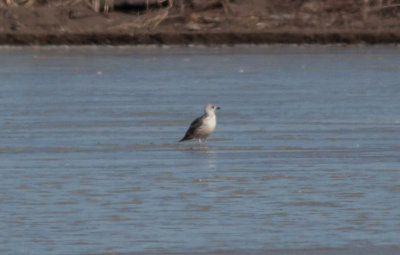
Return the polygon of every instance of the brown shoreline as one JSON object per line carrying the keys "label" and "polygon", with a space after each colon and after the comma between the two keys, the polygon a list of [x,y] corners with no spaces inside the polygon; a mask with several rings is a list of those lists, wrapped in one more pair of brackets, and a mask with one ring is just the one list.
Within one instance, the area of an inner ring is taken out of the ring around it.
{"label": "brown shoreline", "polygon": [[357,44],[400,44],[400,1],[393,3],[378,4],[374,1],[364,1],[350,0],[344,1],[328,0],[324,1],[312,0],[293,1],[289,0],[237,0],[233,1],[223,0],[192,0],[170,1],[171,6],[154,6],[146,7],[144,0],[127,1],[121,0],[112,11],[95,10],[84,0],[32,0],[30,5],[18,4],[15,0],[6,1],[13,4],[7,4],[0,0],[0,45],[127,45],[150,44],[182,45],[195,44],[203,45],[238,44]]}
{"label": "brown shoreline", "polygon": [[302,32],[221,32],[217,33],[209,32],[163,33],[164,32],[128,34],[108,33],[66,33],[56,34],[6,33],[0,34],[0,45],[142,45],[140,44],[148,45],[153,44],[160,45],[164,44],[169,45],[187,45],[191,44],[212,45],[229,44],[227,45],[242,44],[274,44],[278,43],[283,44],[396,44],[400,42],[400,32]]}

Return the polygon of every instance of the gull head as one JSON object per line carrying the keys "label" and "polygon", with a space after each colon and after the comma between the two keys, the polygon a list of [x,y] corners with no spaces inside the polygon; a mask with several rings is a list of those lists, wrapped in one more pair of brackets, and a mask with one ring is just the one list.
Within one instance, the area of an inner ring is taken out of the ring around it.
{"label": "gull head", "polygon": [[205,107],[205,113],[208,114],[214,114],[215,111],[221,108],[213,104],[207,104]]}

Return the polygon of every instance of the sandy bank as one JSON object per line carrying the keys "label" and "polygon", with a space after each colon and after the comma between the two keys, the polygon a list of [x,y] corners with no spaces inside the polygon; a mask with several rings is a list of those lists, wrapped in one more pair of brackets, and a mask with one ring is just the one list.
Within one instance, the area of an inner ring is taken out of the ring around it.
{"label": "sandy bank", "polygon": [[[357,0],[340,1],[328,0],[324,1],[310,0],[295,1],[283,0],[236,0],[232,1],[214,0],[189,0],[175,1],[173,6],[156,6],[146,9],[142,6],[126,6],[117,8],[107,13],[94,11],[84,0],[64,1],[55,0],[37,1],[28,6],[14,4],[9,6],[0,1],[0,44],[24,45],[73,44],[71,45],[104,44],[120,45],[125,44],[222,44],[300,43],[316,43],[320,44],[333,43],[364,43],[368,44],[400,42],[400,5],[396,1],[387,6],[377,6],[375,0],[363,5]],[[184,3],[183,7],[177,3]]]}
{"label": "sandy bank", "polygon": [[377,44],[400,43],[400,33],[390,32],[375,33],[373,32],[327,32],[323,33],[279,32],[246,32],[240,33],[236,32],[206,33],[199,32],[195,33],[167,33],[157,32],[155,33],[121,34],[100,33],[86,34],[75,34],[71,33],[61,34],[28,34],[20,33],[16,34],[10,33],[4,34],[0,34],[0,44],[7,45],[89,45],[93,44],[100,45],[127,45],[150,44],[172,44],[176,45],[199,44],[211,45],[220,44],[269,44],[278,43],[301,44],[350,44],[354,43]]}

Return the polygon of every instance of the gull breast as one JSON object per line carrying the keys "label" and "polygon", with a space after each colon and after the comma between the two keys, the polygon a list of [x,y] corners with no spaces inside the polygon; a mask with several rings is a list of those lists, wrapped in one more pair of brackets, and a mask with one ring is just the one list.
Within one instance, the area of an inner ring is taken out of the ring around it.
{"label": "gull breast", "polygon": [[213,116],[208,116],[203,119],[203,123],[202,124],[198,129],[196,133],[197,133],[197,136],[206,138],[208,136],[215,130],[216,126],[216,119],[215,115]]}

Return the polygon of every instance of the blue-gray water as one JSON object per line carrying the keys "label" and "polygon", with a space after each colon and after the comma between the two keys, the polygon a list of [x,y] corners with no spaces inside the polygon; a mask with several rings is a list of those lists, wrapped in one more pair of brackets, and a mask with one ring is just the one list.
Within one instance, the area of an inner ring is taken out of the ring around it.
{"label": "blue-gray water", "polygon": [[[354,46],[350,47],[328,46],[266,46],[205,48],[108,47],[0,48],[0,254],[87,254],[161,251],[166,252],[213,252],[219,250],[261,250],[378,247],[399,245],[400,238],[400,48],[395,46],[376,47]],[[202,114],[206,103],[215,103],[223,108],[218,112],[218,126],[205,147],[194,142],[178,143],[192,120]]]}

